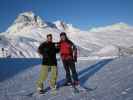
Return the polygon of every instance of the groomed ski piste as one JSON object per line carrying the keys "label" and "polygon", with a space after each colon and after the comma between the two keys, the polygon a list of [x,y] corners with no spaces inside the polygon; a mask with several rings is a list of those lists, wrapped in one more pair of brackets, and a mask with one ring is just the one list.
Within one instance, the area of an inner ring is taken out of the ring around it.
{"label": "groomed ski piste", "polygon": [[[50,94],[50,91],[44,95],[40,96],[39,95],[35,95],[31,96],[30,94],[35,92],[36,90],[36,81],[38,78],[39,73],[41,65],[41,59],[0,59],[0,100],[133,100],[133,57],[121,57],[123,58],[103,59],[91,60],[87,60],[79,59],[77,64],[76,65],[80,81],[81,86],[87,88],[88,90],[87,92],[76,94],[74,96],[72,89],[69,87],[60,87],[57,92],[57,95],[54,96]],[[62,83],[65,77],[65,74],[64,69],[62,65],[61,60],[58,60],[58,84]],[[44,82],[45,86],[45,88],[48,88],[48,81]]]}

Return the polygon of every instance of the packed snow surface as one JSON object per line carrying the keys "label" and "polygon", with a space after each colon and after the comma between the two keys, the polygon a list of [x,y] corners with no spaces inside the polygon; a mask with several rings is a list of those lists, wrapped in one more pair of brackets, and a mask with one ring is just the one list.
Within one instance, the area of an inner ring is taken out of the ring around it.
{"label": "packed snow surface", "polygon": [[[41,65],[40,66],[41,60],[39,59],[0,59],[0,68],[1,66],[0,75],[0,99],[3,100],[133,100],[133,77],[132,79],[133,73],[133,57],[125,57],[118,59],[114,59],[84,60],[79,60],[77,64],[76,63],[81,86],[89,88],[89,91],[86,93],[84,93],[73,95],[73,92],[70,87],[62,87],[58,89],[58,94],[55,96],[53,96],[49,93],[43,96],[32,96],[34,97],[26,96],[29,94],[36,91],[35,83],[38,78],[39,73]],[[64,68],[63,68],[61,60],[58,60],[58,82],[56,83],[60,84],[63,80],[65,76]],[[45,84],[45,88],[49,87],[48,86],[48,82],[44,82]],[[7,75],[2,75],[5,73]]]}

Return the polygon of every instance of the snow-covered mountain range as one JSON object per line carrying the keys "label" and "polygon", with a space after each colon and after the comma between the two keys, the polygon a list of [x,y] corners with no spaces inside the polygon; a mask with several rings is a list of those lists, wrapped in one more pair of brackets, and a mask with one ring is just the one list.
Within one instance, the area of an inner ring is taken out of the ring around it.
{"label": "snow-covered mountain range", "polygon": [[[61,31],[66,32],[69,38],[78,46],[79,56],[98,56],[102,57],[111,56],[125,55],[129,55],[133,54],[133,27],[125,23],[119,23],[103,27],[93,28],[88,31],[83,31],[77,28],[76,28],[71,24],[66,24],[66,23],[62,21],[48,22],[42,19],[41,18],[30,11],[31,12],[25,12],[18,15],[16,19],[13,23],[5,32],[1,33],[0,34],[0,57],[12,57],[12,58],[16,57],[20,57],[33,58],[40,57],[37,52],[36,52],[39,45],[41,43],[46,40],[46,35],[50,33],[51,34],[53,35],[54,39],[54,41],[59,41],[59,35]],[[5,49],[3,51],[2,47],[3,48]]]}

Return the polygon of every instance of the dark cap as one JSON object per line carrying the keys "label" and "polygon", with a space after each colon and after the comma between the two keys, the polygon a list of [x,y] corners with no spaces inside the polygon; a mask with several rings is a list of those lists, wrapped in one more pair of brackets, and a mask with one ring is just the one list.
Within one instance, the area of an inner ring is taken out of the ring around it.
{"label": "dark cap", "polygon": [[60,35],[61,37],[62,35],[66,36],[66,33],[65,32],[61,32]]}

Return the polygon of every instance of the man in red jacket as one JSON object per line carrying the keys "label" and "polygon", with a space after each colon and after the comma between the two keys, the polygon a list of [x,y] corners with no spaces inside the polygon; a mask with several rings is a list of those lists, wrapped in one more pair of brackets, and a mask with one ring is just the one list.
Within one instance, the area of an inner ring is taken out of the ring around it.
{"label": "man in red jacket", "polygon": [[[77,49],[75,45],[74,45],[72,41],[69,40],[65,32],[62,32],[60,35],[60,41],[59,43],[60,53],[63,63],[66,73],[66,80],[65,85],[75,85],[73,86],[79,85],[79,81],[75,66],[75,62],[77,62]],[[71,71],[72,73],[72,79],[71,76]]]}

